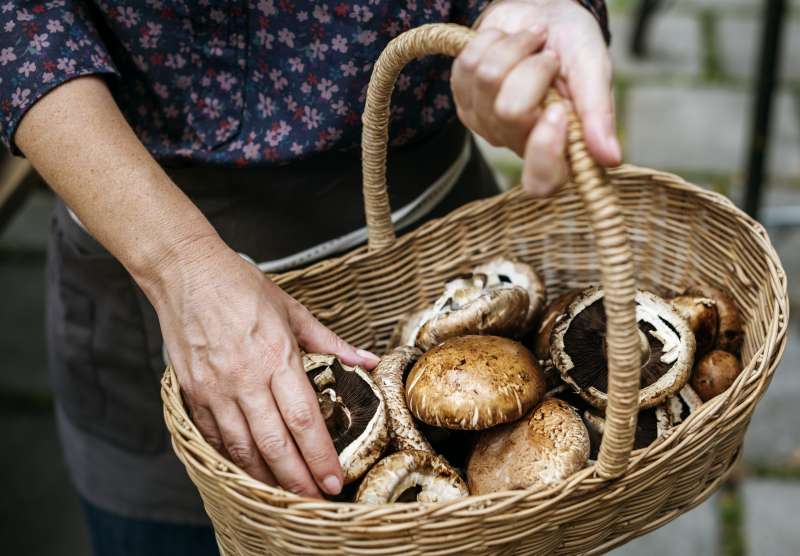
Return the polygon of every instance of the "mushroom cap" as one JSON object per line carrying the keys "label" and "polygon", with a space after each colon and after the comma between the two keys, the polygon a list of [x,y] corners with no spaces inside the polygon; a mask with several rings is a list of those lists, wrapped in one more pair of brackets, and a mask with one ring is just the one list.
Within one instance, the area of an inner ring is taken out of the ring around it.
{"label": "mushroom cap", "polygon": [[[608,370],[603,346],[606,330],[606,321],[603,305],[603,291],[595,286],[586,289],[571,303],[562,317],[558,319],[552,335],[551,356],[554,365],[559,369],[562,379],[573,387],[587,402],[600,409],[605,409],[607,402]],[[669,303],[651,293],[640,291],[636,294],[636,316],[639,328],[646,340],[647,351],[643,351],[639,398],[640,410],[659,405],[682,388],[689,378],[695,350],[694,336],[685,320],[673,310]]]}
{"label": "mushroom cap", "polygon": [[534,351],[537,358],[541,362],[550,362],[550,354],[551,336],[558,317],[565,312],[567,308],[582,291],[581,289],[573,289],[562,294],[550,303],[545,309],[537,331]]}
{"label": "mushroom cap", "polygon": [[719,319],[718,329],[715,349],[719,349],[736,354],[740,352],[744,338],[743,324],[740,312],[733,297],[727,292],[721,289],[703,285],[688,288],[683,294],[709,298],[715,301]]}
{"label": "mushroom cap", "polygon": [[716,308],[716,302],[710,298],[682,295],[669,300],[672,306],[687,322],[695,337],[696,343],[696,357],[701,356],[712,349],[716,341],[718,329],[718,312]]}
{"label": "mushroom cap", "polygon": [[497,276],[500,282],[507,282],[523,288],[528,294],[528,310],[523,329],[528,330],[533,326],[544,306],[546,295],[544,282],[532,266],[517,260],[500,257],[495,258],[474,268],[473,273],[482,273],[488,276]]}
{"label": "mushroom cap", "polygon": [[423,319],[427,318],[430,308],[426,307],[417,309],[407,314],[398,321],[392,332],[386,349],[389,351],[399,346],[414,346],[419,329],[423,323]]}
{"label": "mushroom cap", "polygon": [[419,329],[415,336],[415,343],[421,350],[427,350],[439,343],[450,338],[472,334],[487,335],[517,336],[524,332],[529,305],[528,294],[522,287],[500,281],[497,276],[475,273],[451,281],[446,284],[445,291],[424,316]]}
{"label": "mushroom cap", "polygon": [[394,451],[411,450],[433,451],[431,445],[417,428],[406,402],[404,379],[414,363],[418,360],[422,353],[419,349],[411,346],[400,346],[383,356],[373,371],[372,375],[385,400],[389,424],[390,446]]}
{"label": "mushroom cap", "polygon": [[469,492],[466,485],[458,473],[441,458],[430,452],[415,450],[404,450],[392,454],[379,461],[366,475],[359,488],[354,501],[360,503],[380,505],[395,502],[407,491],[415,487],[421,488],[415,499],[420,502],[436,503],[468,496]]}
{"label": "mushroom cap", "polygon": [[685,420],[688,416],[699,408],[703,403],[703,401],[693,388],[687,383],[678,393],[678,395],[672,397],[667,400],[664,405],[669,415],[672,426],[676,426]]}
{"label": "mushroom cap", "polygon": [[[634,436],[634,449],[640,449],[648,446],[658,438],[664,435],[673,426],[672,415],[664,404],[639,411]],[[605,430],[605,419],[604,415],[596,413],[596,411],[585,410],[583,414],[584,421],[591,434],[596,436],[598,448]]]}
{"label": "mushroom cap", "polygon": [[556,398],[548,398],[523,419],[482,433],[470,458],[467,469],[468,484],[471,495],[551,485],[563,480],[584,467],[588,460],[590,448],[589,434],[581,418],[569,404]]}
{"label": "mushroom cap", "polygon": [[[676,395],[669,398],[661,405],[656,407],[642,410],[638,413],[636,429],[634,437],[634,449],[640,449],[648,446],[658,438],[666,434],[668,430],[679,424],[684,420],[694,411],[701,406],[703,402],[689,385],[685,385]],[[598,414],[596,409],[592,410],[586,409],[583,413],[583,417],[591,436],[596,438],[595,442],[598,446],[604,432],[605,424],[605,419],[602,414]]]}
{"label": "mushroom cap", "polygon": [[701,400],[706,401],[722,393],[730,387],[742,370],[741,363],[736,355],[723,350],[714,350],[702,357],[696,362],[690,384]]}
{"label": "mushroom cap", "polygon": [[344,483],[347,484],[361,477],[380,457],[388,443],[389,434],[385,403],[382,394],[368,373],[363,368],[344,365],[334,355],[303,354],[303,362],[308,378],[316,389],[322,410],[330,416],[325,422],[339,456],[339,461],[343,471]]}
{"label": "mushroom cap", "polygon": [[409,408],[415,417],[427,424],[450,429],[467,430],[480,430],[518,419],[541,400],[546,391],[545,380],[533,355],[521,344],[510,339],[493,336],[462,336],[445,341],[425,353],[417,360],[406,381],[406,397]]}

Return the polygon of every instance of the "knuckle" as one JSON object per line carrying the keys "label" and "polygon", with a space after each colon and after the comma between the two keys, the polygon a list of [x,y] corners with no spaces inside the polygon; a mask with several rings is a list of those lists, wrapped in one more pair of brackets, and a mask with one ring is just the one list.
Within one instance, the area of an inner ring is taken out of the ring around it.
{"label": "knuckle", "polygon": [[493,88],[499,85],[502,80],[502,74],[497,65],[488,63],[483,63],[476,69],[476,78],[479,85],[485,88]]}
{"label": "knuckle", "polygon": [[263,456],[271,461],[281,458],[287,453],[289,445],[289,440],[286,435],[276,431],[269,431],[260,435],[256,440],[257,445]]}
{"label": "knuckle", "polygon": [[291,430],[299,432],[307,431],[314,425],[316,416],[314,408],[306,402],[297,402],[288,410],[285,419],[287,425]]}
{"label": "knuckle", "polygon": [[315,490],[313,486],[302,481],[292,480],[288,480],[282,485],[285,490],[301,496],[312,496],[315,494]]}
{"label": "knuckle", "polygon": [[251,448],[247,444],[241,443],[232,443],[227,446],[227,451],[230,458],[233,463],[238,466],[244,468],[248,467],[254,460],[254,454]]}
{"label": "knuckle", "polygon": [[540,56],[541,63],[543,64],[545,68],[552,71],[559,67],[559,60],[557,56],[554,52],[549,50],[544,50]]}
{"label": "knuckle", "polygon": [[333,464],[334,462],[338,462],[338,457],[336,457],[335,452],[330,453],[326,450],[316,449],[304,455],[304,459],[309,467],[312,469],[318,469]]}

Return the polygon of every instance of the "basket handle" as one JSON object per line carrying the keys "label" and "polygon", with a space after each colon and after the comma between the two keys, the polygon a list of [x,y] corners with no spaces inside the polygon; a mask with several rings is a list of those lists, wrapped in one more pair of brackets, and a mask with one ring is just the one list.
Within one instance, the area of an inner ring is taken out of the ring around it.
{"label": "basket handle", "polygon": [[[604,170],[596,164],[587,151],[579,121],[573,113],[569,113],[567,152],[571,173],[584,207],[589,216],[601,267],[602,283],[605,292],[604,305],[607,318],[607,338],[609,381],[606,425],[596,467],[598,476],[608,479],[619,477],[626,470],[633,445],[638,409],[639,375],[639,351],[634,299],[635,285],[632,254],[615,192],[607,182]],[[376,62],[368,88],[363,121],[362,154],[363,188],[370,251],[377,251],[392,245],[396,238],[391,218],[386,178],[386,163],[391,97],[396,79],[404,66],[415,58],[435,54],[443,54],[455,57],[474,35],[473,31],[461,26],[450,24],[427,24],[401,34],[389,43]],[[559,100],[558,93],[553,90],[548,94],[547,103]]]}

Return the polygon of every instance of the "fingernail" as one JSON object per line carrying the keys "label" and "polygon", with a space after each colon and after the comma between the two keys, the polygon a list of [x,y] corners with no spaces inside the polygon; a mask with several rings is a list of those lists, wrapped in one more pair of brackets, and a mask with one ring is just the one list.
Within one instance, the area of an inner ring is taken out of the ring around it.
{"label": "fingernail", "polygon": [[322,483],[324,490],[330,495],[337,495],[341,492],[342,484],[339,478],[334,475],[330,475],[325,477]]}
{"label": "fingernail", "polygon": [[360,357],[371,361],[377,364],[380,360],[379,357],[373,353],[369,351],[361,349],[357,349],[356,352]]}
{"label": "fingernail", "polygon": [[549,123],[555,125],[560,123],[565,114],[565,108],[563,103],[559,102],[549,106],[545,112],[544,119]]}

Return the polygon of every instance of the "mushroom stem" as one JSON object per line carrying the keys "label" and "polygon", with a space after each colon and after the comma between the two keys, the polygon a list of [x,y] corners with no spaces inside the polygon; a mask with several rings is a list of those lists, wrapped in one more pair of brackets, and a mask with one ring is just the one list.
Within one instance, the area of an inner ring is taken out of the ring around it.
{"label": "mushroom stem", "polygon": [[410,346],[399,346],[383,357],[373,372],[373,376],[378,387],[382,393],[386,404],[389,423],[390,441],[390,448],[396,451],[409,450],[434,451],[430,444],[417,428],[407,405],[405,391],[404,378],[410,368],[423,353],[418,349]]}
{"label": "mushroom stem", "polygon": [[341,398],[337,396],[333,390],[327,389],[317,395],[318,401],[322,415],[325,421],[327,430],[331,433],[337,430],[343,430],[349,428],[351,424],[351,418],[349,413]]}
{"label": "mushroom stem", "polygon": [[470,494],[466,485],[457,472],[438,456],[430,452],[411,450],[406,450],[391,454],[378,462],[366,475],[355,497],[355,503],[384,504],[397,501],[406,492],[416,487],[420,487],[415,501],[430,503],[435,503],[464,497]]}

